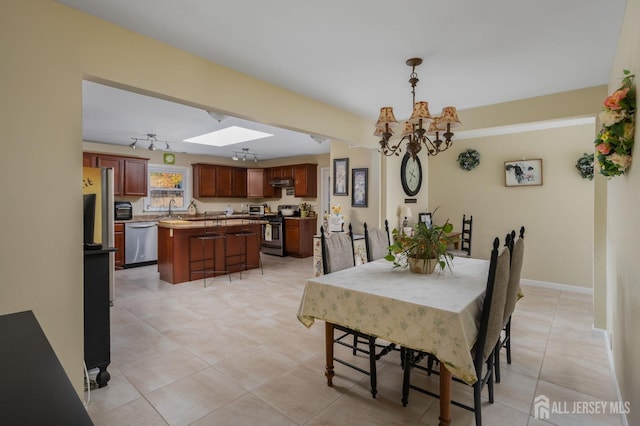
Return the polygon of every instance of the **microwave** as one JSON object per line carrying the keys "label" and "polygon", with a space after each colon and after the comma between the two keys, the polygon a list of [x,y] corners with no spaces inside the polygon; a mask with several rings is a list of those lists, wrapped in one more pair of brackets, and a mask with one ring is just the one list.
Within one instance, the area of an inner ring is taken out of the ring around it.
{"label": "microwave", "polygon": [[249,205],[248,210],[249,214],[252,215],[260,215],[260,216],[264,215],[264,205]]}
{"label": "microwave", "polygon": [[128,201],[114,201],[114,220],[132,220],[132,204]]}

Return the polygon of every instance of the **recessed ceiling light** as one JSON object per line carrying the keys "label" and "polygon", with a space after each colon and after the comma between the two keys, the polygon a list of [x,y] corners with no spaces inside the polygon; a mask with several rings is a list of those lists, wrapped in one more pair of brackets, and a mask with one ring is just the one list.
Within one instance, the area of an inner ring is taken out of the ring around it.
{"label": "recessed ceiling light", "polygon": [[198,136],[184,140],[184,142],[188,142],[214,146],[224,146],[263,138],[273,136],[273,134],[266,133],[245,128],[237,126],[231,126],[226,128]]}

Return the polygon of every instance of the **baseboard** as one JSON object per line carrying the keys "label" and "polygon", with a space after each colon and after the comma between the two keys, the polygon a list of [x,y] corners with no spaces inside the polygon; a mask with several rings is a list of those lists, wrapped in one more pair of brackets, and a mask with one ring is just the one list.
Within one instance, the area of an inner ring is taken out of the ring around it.
{"label": "baseboard", "polygon": [[[616,375],[613,354],[611,348],[609,334],[607,330],[597,329],[593,329],[593,332],[604,336],[604,338],[608,359],[610,368],[613,380],[614,391],[615,391],[617,400],[622,403],[624,402]],[[629,425],[626,413],[621,413],[621,415],[623,426],[629,426]]]}
{"label": "baseboard", "polygon": [[549,288],[563,291],[567,291],[585,294],[593,294],[593,289],[591,288],[562,284],[555,283],[528,279],[521,279],[521,283],[527,285]]}

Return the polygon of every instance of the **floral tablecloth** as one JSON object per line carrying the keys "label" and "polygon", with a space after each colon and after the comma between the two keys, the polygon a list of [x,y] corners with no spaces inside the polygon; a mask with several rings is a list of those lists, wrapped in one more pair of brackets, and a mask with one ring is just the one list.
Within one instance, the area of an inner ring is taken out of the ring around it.
{"label": "floral tablecloth", "polygon": [[403,346],[432,353],[457,377],[470,384],[477,380],[470,349],[476,340],[489,267],[489,261],[455,256],[453,260],[453,272],[449,271],[427,275],[410,273],[406,268],[393,268],[391,263],[385,260],[379,260],[330,274],[309,279],[305,287],[297,317],[307,327],[311,327],[316,319],[348,327]]}

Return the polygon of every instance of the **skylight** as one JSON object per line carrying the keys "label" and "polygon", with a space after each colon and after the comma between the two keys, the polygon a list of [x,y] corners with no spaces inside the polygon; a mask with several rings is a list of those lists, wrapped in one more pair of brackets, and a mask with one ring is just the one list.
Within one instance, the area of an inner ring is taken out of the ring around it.
{"label": "skylight", "polygon": [[231,126],[226,128],[198,136],[184,140],[184,142],[196,143],[213,146],[225,146],[239,143],[273,136],[273,134],[266,133],[245,128],[237,126]]}

